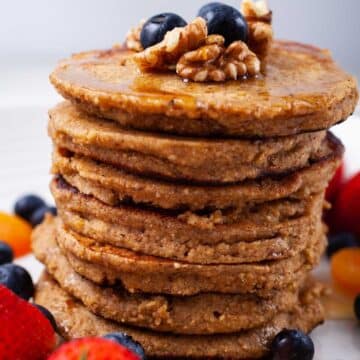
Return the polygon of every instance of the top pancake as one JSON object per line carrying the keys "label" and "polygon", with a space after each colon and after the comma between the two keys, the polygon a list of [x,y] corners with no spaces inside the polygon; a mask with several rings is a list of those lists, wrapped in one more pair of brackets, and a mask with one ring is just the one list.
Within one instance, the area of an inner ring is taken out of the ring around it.
{"label": "top pancake", "polygon": [[140,73],[131,58],[132,52],[117,47],[107,51],[95,51],[78,54],[60,63],[50,77],[53,84],[61,94],[91,113],[115,120],[126,126],[138,129],[180,134],[205,136],[210,135],[259,137],[280,136],[325,129],[347,118],[354,110],[358,96],[355,80],[338,67],[327,52],[317,48],[297,43],[277,41],[271,49],[265,75],[252,79],[222,83],[201,83],[185,82],[174,73]]}

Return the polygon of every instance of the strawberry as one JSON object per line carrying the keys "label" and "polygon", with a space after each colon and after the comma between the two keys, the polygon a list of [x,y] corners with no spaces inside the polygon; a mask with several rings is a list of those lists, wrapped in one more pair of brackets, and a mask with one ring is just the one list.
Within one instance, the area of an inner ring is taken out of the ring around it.
{"label": "strawberry", "polygon": [[35,307],[31,304],[20,298],[7,288],[0,285],[0,360],[41,360],[45,359],[55,346],[56,342],[56,336],[52,326],[48,319]]}
{"label": "strawberry", "polygon": [[344,182],[344,176],[345,168],[344,163],[342,163],[337,170],[334,176],[328,186],[326,190],[326,200],[330,202],[330,203],[334,203],[339,192]]}
{"label": "strawberry", "polygon": [[333,219],[334,225],[337,231],[345,231],[354,233],[355,235],[360,236],[360,173],[358,173],[347,182],[342,188],[335,202],[333,213]]}
{"label": "strawberry", "polygon": [[64,344],[51,355],[48,360],[119,360],[139,360],[139,357],[126,348],[110,340],[92,337],[90,338],[85,338],[72,341]]}

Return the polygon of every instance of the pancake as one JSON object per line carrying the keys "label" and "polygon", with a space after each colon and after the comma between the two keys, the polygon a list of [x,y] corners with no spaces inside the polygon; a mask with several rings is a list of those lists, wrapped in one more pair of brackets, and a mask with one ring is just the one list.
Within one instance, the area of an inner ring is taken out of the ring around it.
{"label": "pancake", "polygon": [[256,263],[204,265],[176,261],[137,253],[121,248],[100,244],[89,238],[82,236],[64,228],[60,219],[52,220],[50,219],[38,228],[40,232],[49,227],[54,229],[57,242],[75,270],[81,275],[95,282],[113,285],[120,282],[129,292],[159,293],[175,295],[193,295],[203,292],[213,292],[238,294],[255,293],[263,296],[270,291],[286,288],[296,283],[318,263],[324,248],[326,240],[323,234],[302,252],[294,257],[281,260]]}
{"label": "pancake", "polygon": [[169,332],[183,334],[204,334],[237,332],[241,330],[258,327],[268,322],[280,312],[291,311],[294,307],[298,299],[298,289],[286,289],[280,292],[275,290],[268,298],[260,298],[254,295],[201,294],[196,296],[182,297],[155,295],[131,294],[120,288],[101,287],[77,274],[72,268],[65,255],[60,250],[56,242],[53,231],[49,227],[40,232],[35,231],[32,241],[32,245],[35,256],[44,264],[48,272],[60,285],[66,291],[80,301],[95,314],[114,321],[163,332]]}
{"label": "pancake", "polygon": [[55,318],[61,335],[67,340],[90,336],[99,336],[114,332],[125,332],[141,343],[149,357],[160,357],[166,359],[179,357],[205,359],[215,358],[219,357],[223,359],[249,359],[260,358],[268,354],[271,341],[283,328],[296,328],[308,333],[316,326],[323,322],[323,309],[319,299],[321,289],[318,285],[310,284],[303,292],[299,298],[297,306],[290,312],[279,313],[276,317],[265,325],[259,328],[233,334],[217,335],[178,335],[158,333],[118,324],[94,315],[79,302],[69,295],[53,280],[45,273],[36,287],[35,302],[49,309]]}
{"label": "pancake", "polygon": [[159,176],[165,178],[203,182],[221,182],[225,183],[257,178],[266,175],[275,175],[299,169],[308,165],[312,162],[329,155],[331,151],[331,142],[324,131],[265,140],[216,140],[172,137],[123,129],[114,123],[86,115],[67,103],[62,103],[49,112],[49,133],[54,143],[60,147],[128,170],[140,174]]}
{"label": "pancake", "polygon": [[[278,233],[272,237],[257,240],[238,242],[231,244],[221,243],[212,245],[210,244],[199,244],[192,248],[187,244],[176,243],[176,241],[164,239],[160,244],[152,243],[148,243],[149,238],[130,234],[124,236],[124,231],[116,225],[93,218],[87,218],[80,214],[70,211],[62,210],[58,212],[63,221],[69,229],[82,235],[93,239],[99,243],[122,247],[145,254],[189,262],[204,264],[251,262],[270,260],[281,259],[293,256],[304,250],[311,239],[318,236],[319,231],[324,228],[319,218],[314,220],[314,223],[307,227],[304,220],[298,227],[291,227],[288,231],[292,230],[296,233],[283,235]],[[305,231],[301,232],[302,227],[305,226]]]}
{"label": "pancake", "polygon": [[292,173],[274,178],[268,177],[260,180],[243,182],[238,184],[230,184],[223,186],[200,186],[193,184],[183,184],[147,178],[131,174],[123,170],[101,162],[95,161],[87,157],[55,149],[53,155],[52,170],[53,174],[61,174],[68,183],[79,189],[82,193],[92,195],[110,205],[117,205],[125,200],[129,200],[134,203],[148,205],[165,209],[182,209],[194,211],[212,208],[216,209],[239,208],[253,204],[290,197],[297,198],[320,192],[327,186],[340,162],[344,148],[339,143],[329,157],[314,163],[307,167]]}
{"label": "pancake", "polygon": [[286,135],[325,129],[347,118],[354,110],[358,97],[355,79],[344,72],[333,61],[328,51],[295,42],[275,41],[269,54],[266,75],[244,81],[229,81],[222,84],[185,82],[174,73],[140,73],[131,58],[133,53],[117,47],[107,51],[94,51],[78,54],[60,63],[50,77],[52,83],[62,95],[87,111],[96,115],[118,121],[121,125],[139,129],[180,134],[187,134],[204,136],[211,135],[247,136],[264,137]]}
{"label": "pancake", "polygon": [[87,236],[100,243],[121,247],[140,253],[178,260],[205,264],[228,263],[255,262],[289,257],[302,251],[322,230],[322,223],[321,219],[324,193],[310,195],[304,200],[280,200],[242,209],[238,212],[235,210],[223,213],[218,211],[205,215],[188,212],[178,214],[167,213],[125,204],[114,207],[108,206],[92,196],[83,195],[60,178],[55,178],[51,184],[51,188],[60,216],[68,228],[80,234]]}
{"label": "pancake", "polygon": [[234,140],[182,138],[124,129],[112,122],[86,115],[68,103],[62,103],[49,112],[49,132],[55,144],[60,147],[110,163],[141,174],[150,174],[179,180],[180,179],[208,182],[231,182],[257,178],[266,175],[283,173],[301,168],[313,161],[329,154],[328,142],[324,131],[265,140]]}

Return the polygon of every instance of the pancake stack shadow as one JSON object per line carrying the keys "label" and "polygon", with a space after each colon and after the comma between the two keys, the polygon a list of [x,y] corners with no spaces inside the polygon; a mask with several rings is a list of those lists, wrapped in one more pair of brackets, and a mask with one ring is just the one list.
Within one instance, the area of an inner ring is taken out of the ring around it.
{"label": "pancake stack shadow", "polygon": [[[51,188],[58,210],[57,218],[48,217],[33,233],[33,251],[47,269],[37,287],[36,302],[48,308],[56,318],[61,334],[68,339],[120,331],[128,333],[143,345],[149,357],[166,358],[188,358],[255,359],[268,354],[271,341],[283,328],[296,328],[308,333],[325,319],[320,299],[324,288],[310,277],[310,272],[318,264],[326,244],[326,228],[322,220],[325,189],[341,161],[344,147],[326,128],[348,116],[356,102],[357,95],[355,83],[317,49],[281,42],[274,49],[265,86],[276,94],[281,85],[287,92],[295,91],[300,80],[302,92],[312,89],[315,80],[324,95],[336,90],[335,104],[317,99],[311,104],[326,104],[327,112],[309,110],[310,102],[294,100],[293,108],[289,104],[290,98],[277,95],[270,101],[260,96],[257,82],[241,82],[241,93],[237,81],[216,87],[216,91],[231,94],[236,111],[244,109],[257,113],[268,105],[269,120],[242,122],[253,132],[260,131],[261,137],[242,137],[236,133],[241,127],[233,118],[217,117],[218,124],[228,124],[230,129],[222,132],[209,121],[192,120],[194,102],[179,102],[190,115],[183,120],[168,113],[178,114],[175,100],[163,109],[161,102],[169,97],[156,99],[149,91],[151,80],[160,88],[179,89],[188,96],[191,89],[213,106],[212,94],[204,84],[185,84],[174,75],[151,75],[145,91],[148,100],[141,102],[145,94],[133,90],[123,93],[122,81],[138,83],[142,78],[122,58],[121,50],[76,55],[71,62],[62,63],[52,76],[52,81],[64,96],[72,100],[59,104],[49,112],[49,134],[54,144]],[[292,119],[287,122],[279,116],[271,128],[271,117],[283,110]],[[167,110],[163,123],[160,115],[146,115],[151,104],[159,112]],[[324,76],[331,72],[336,86]],[[285,86],[291,79],[293,90]],[[139,108],[143,113],[131,114]],[[310,58],[303,64],[304,55]],[[225,111],[233,111],[228,104]],[[340,85],[345,96],[340,96]]]}

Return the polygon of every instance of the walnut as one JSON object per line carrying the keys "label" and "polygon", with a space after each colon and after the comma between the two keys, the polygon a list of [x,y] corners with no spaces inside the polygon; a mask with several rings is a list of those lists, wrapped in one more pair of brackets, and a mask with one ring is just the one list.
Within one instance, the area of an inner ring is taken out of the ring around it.
{"label": "walnut", "polygon": [[205,45],[209,45],[216,44],[220,46],[223,46],[225,43],[225,38],[221,35],[213,34],[208,36],[207,36],[205,40]]}
{"label": "walnut", "polygon": [[260,73],[261,64],[258,58],[255,53],[253,53],[245,43],[241,41],[236,41],[229,45],[221,59],[220,65],[224,70],[227,76],[227,78],[235,80],[243,76],[254,76]]}
{"label": "walnut", "polygon": [[272,43],[273,37],[273,31],[271,23],[272,21],[272,14],[267,5],[267,2],[264,0],[257,1],[249,0],[244,0],[242,4],[241,10],[247,21],[249,28],[249,36],[248,43],[249,47],[258,57],[262,63],[262,67],[264,68],[266,61],[267,56]]}
{"label": "walnut", "polygon": [[145,25],[145,20],[141,20],[139,24],[135,27],[131,29],[128,33],[126,37],[126,47],[130,50],[137,51],[135,52],[140,52],[144,50],[141,43],[140,38],[141,33],[144,23]]}
{"label": "walnut", "polygon": [[176,67],[176,70],[179,76],[197,82],[201,82],[212,81],[221,82],[228,79],[235,80],[246,75],[253,76],[260,72],[260,62],[255,54],[251,52],[245,43],[241,41],[234,42],[225,50],[222,39],[218,38],[215,44],[210,43],[216,39],[214,38],[210,39],[205,42],[211,44],[205,45],[196,50],[184,54],[180,59]]}
{"label": "walnut", "polygon": [[217,66],[216,62],[224,52],[224,47],[223,45],[225,41],[223,37],[218,35],[210,35],[205,41],[205,45],[196,50],[185,53],[179,60],[176,67],[176,71],[178,75],[186,79],[190,79],[196,82],[213,81],[225,81],[225,74]]}
{"label": "walnut", "polygon": [[264,0],[255,1],[251,0],[243,0],[241,7],[241,11],[243,15],[247,18],[256,18],[258,19],[267,16],[270,12],[266,1]]}
{"label": "walnut", "polygon": [[162,42],[146,49],[133,57],[138,66],[142,70],[157,69],[161,70],[170,68],[175,65],[182,55],[188,52],[198,48],[205,43],[205,39],[207,38],[207,26],[205,20],[199,16],[195,20],[186,26],[181,28],[176,28],[166,34]]}
{"label": "walnut", "polygon": [[271,47],[273,39],[273,30],[271,24],[266,23],[261,21],[256,21],[252,22],[248,22],[249,28],[249,33],[248,44],[251,49],[258,57],[264,63]]}

